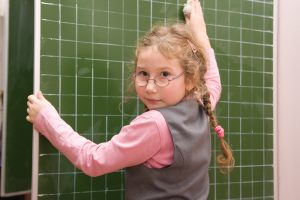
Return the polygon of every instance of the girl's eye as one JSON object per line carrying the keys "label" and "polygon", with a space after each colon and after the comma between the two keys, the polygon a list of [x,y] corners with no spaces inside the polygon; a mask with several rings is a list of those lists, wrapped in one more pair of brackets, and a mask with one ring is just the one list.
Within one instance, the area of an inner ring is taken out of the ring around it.
{"label": "girl's eye", "polygon": [[144,71],[138,71],[137,74],[137,76],[141,76],[144,77],[148,76],[148,73]]}
{"label": "girl's eye", "polygon": [[164,72],[161,72],[161,76],[163,77],[167,77],[170,76],[170,73],[166,71],[162,71]]}

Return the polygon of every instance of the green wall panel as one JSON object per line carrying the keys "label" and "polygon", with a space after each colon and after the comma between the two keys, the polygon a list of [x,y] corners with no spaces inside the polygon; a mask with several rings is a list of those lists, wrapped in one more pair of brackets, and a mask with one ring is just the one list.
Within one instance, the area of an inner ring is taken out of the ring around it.
{"label": "green wall panel", "polygon": [[[98,143],[109,139],[143,109],[135,97],[127,93],[127,84],[134,53],[135,41],[157,22],[166,22],[176,19],[182,20],[183,0],[120,0],[86,0],[50,1],[43,0],[41,4],[41,89],[58,110],[63,118],[76,130],[86,137]],[[223,0],[202,0],[202,4],[212,45],[215,50],[223,84],[223,92],[217,111],[219,120],[226,130],[236,158],[236,168],[228,177],[219,173],[214,160],[219,145],[217,138],[213,134],[212,161],[209,171],[210,177],[210,199],[273,199],[273,82],[273,57],[272,53],[273,43],[273,1]],[[38,199],[114,199],[124,199],[123,170],[102,177],[90,178],[74,167],[42,137],[40,137]]]}
{"label": "green wall panel", "polygon": [[34,16],[34,2],[31,0],[23,0],[21,1],[7,1],[8,7],[8,15],[1,19],[8,19],[8,48],[1,46],[4,50],[2,51],[8,51],[7,56],[7,66],[4,66],[5,83],[4,96],[5,101],[4,108],[5,121],[1,122],[1,131],[0,135],[1,139],[1,185],[1,196],[11,196],[19,194],[29,193],[31,188],[32,148],[32,126],[26,120],[26,104],[27,96],[33,92],[33,52],[34,26],[33,22]]}

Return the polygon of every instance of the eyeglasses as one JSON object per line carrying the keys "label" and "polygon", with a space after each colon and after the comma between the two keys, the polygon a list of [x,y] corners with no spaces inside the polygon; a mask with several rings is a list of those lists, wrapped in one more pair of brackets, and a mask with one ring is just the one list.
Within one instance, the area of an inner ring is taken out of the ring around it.
{"label": "eyeglasses", "polygon": [[150,79],[148,75],[144,75],[146,74],[142,72],[134,74],[136,84],[141,87],[143,87],[147,85],[149,80],[153,80],[156,86],[163,87],[167,86],[169,83],[169,82],[174,80],[178,78],[184,74],[184,71],[174,77],[170,78],[166,77],[160,75],[155,77],[152,79]]}

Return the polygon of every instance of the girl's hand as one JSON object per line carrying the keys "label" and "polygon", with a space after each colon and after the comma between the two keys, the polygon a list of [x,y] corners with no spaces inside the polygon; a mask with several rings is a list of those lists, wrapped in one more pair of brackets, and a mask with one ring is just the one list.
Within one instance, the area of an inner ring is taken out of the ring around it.
{"label": "girl's hand", "polygon": [[206,30],[206,26],[203,15],[202,8],[200,4],[199,0],[188,0],[187,3],[187,9],[184,9],[184,11],[186,10],[187,12],[184,12],[185,19],[186,23],[190,28],[194,37],[196,38],[200,45],[201,45],[206,49],[212,48],[211,47],[210,43]]}
{"label": "girl's hand", "polygon": [[26,116],[26,120],[32,123],[35,123],[35,121],[40,111],[45,107],[52,106],[52,104],[44,98],[42,92],[38,92],[36,95],[32,95],[28,96],[27,107],[28,105],[27,111],[28,115]]}

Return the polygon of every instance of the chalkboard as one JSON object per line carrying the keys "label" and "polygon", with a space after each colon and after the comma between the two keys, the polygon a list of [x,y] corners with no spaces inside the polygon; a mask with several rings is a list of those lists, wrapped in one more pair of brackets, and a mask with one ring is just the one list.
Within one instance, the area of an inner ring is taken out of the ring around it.
{"label": "chalkboard", "polygon": [[[133,117],[140,112],[143,108],[133,96],[131,101],[126,101],[126,83],[128,68],[132,63],[136,40],[156,22],[168,23],[169,19],[182,20],[182,8],[186,0],[74,0],[66,1],[41,0],[41,29],[40,74],[40,88],[57,109],[62,117],[77,131],[84,136],[98,143],[109,139],[121,129]],[[272,52],[273,48],[273,0],[258,1],[238,0],[201,0],[207,25],[207,30],[216,55],[221,75],[223,91],[217,110],[218,119],[226,131],[226,136],[233,149],[236,160],[236,168],[228,177],[219,173],[215,161],[219,146],[218,139],[212,134],[212,162],[209,169],[210,181],[210,190],[209,199],[274,199],[273,184],[273,84]],[[38,176],[37,194],[35,198],[40,200],[57,199],[65,200],[70,199],[84,200],[89,199],[99,199],[114,200],[124,199],[123,170],[111,174],[95,178],[88,177],[77,169],[44,138],[40,135],[38,156],[39,168],[35,175]]]}
{"label": "chalkboard", "polygon": [[34,0],[14,0],[9,2],[9,29],[8,52],[8,65],[4,67],[7,82],[3,84],[6,86],[4,93],[4,114],[3,139],[1,179],[1,196],[10,196],[14,194],[28,193],[31,189],[32,142],[32,127],[26,120],[26,108],[27,96],[33,92],[33,63],[34,15]]}

